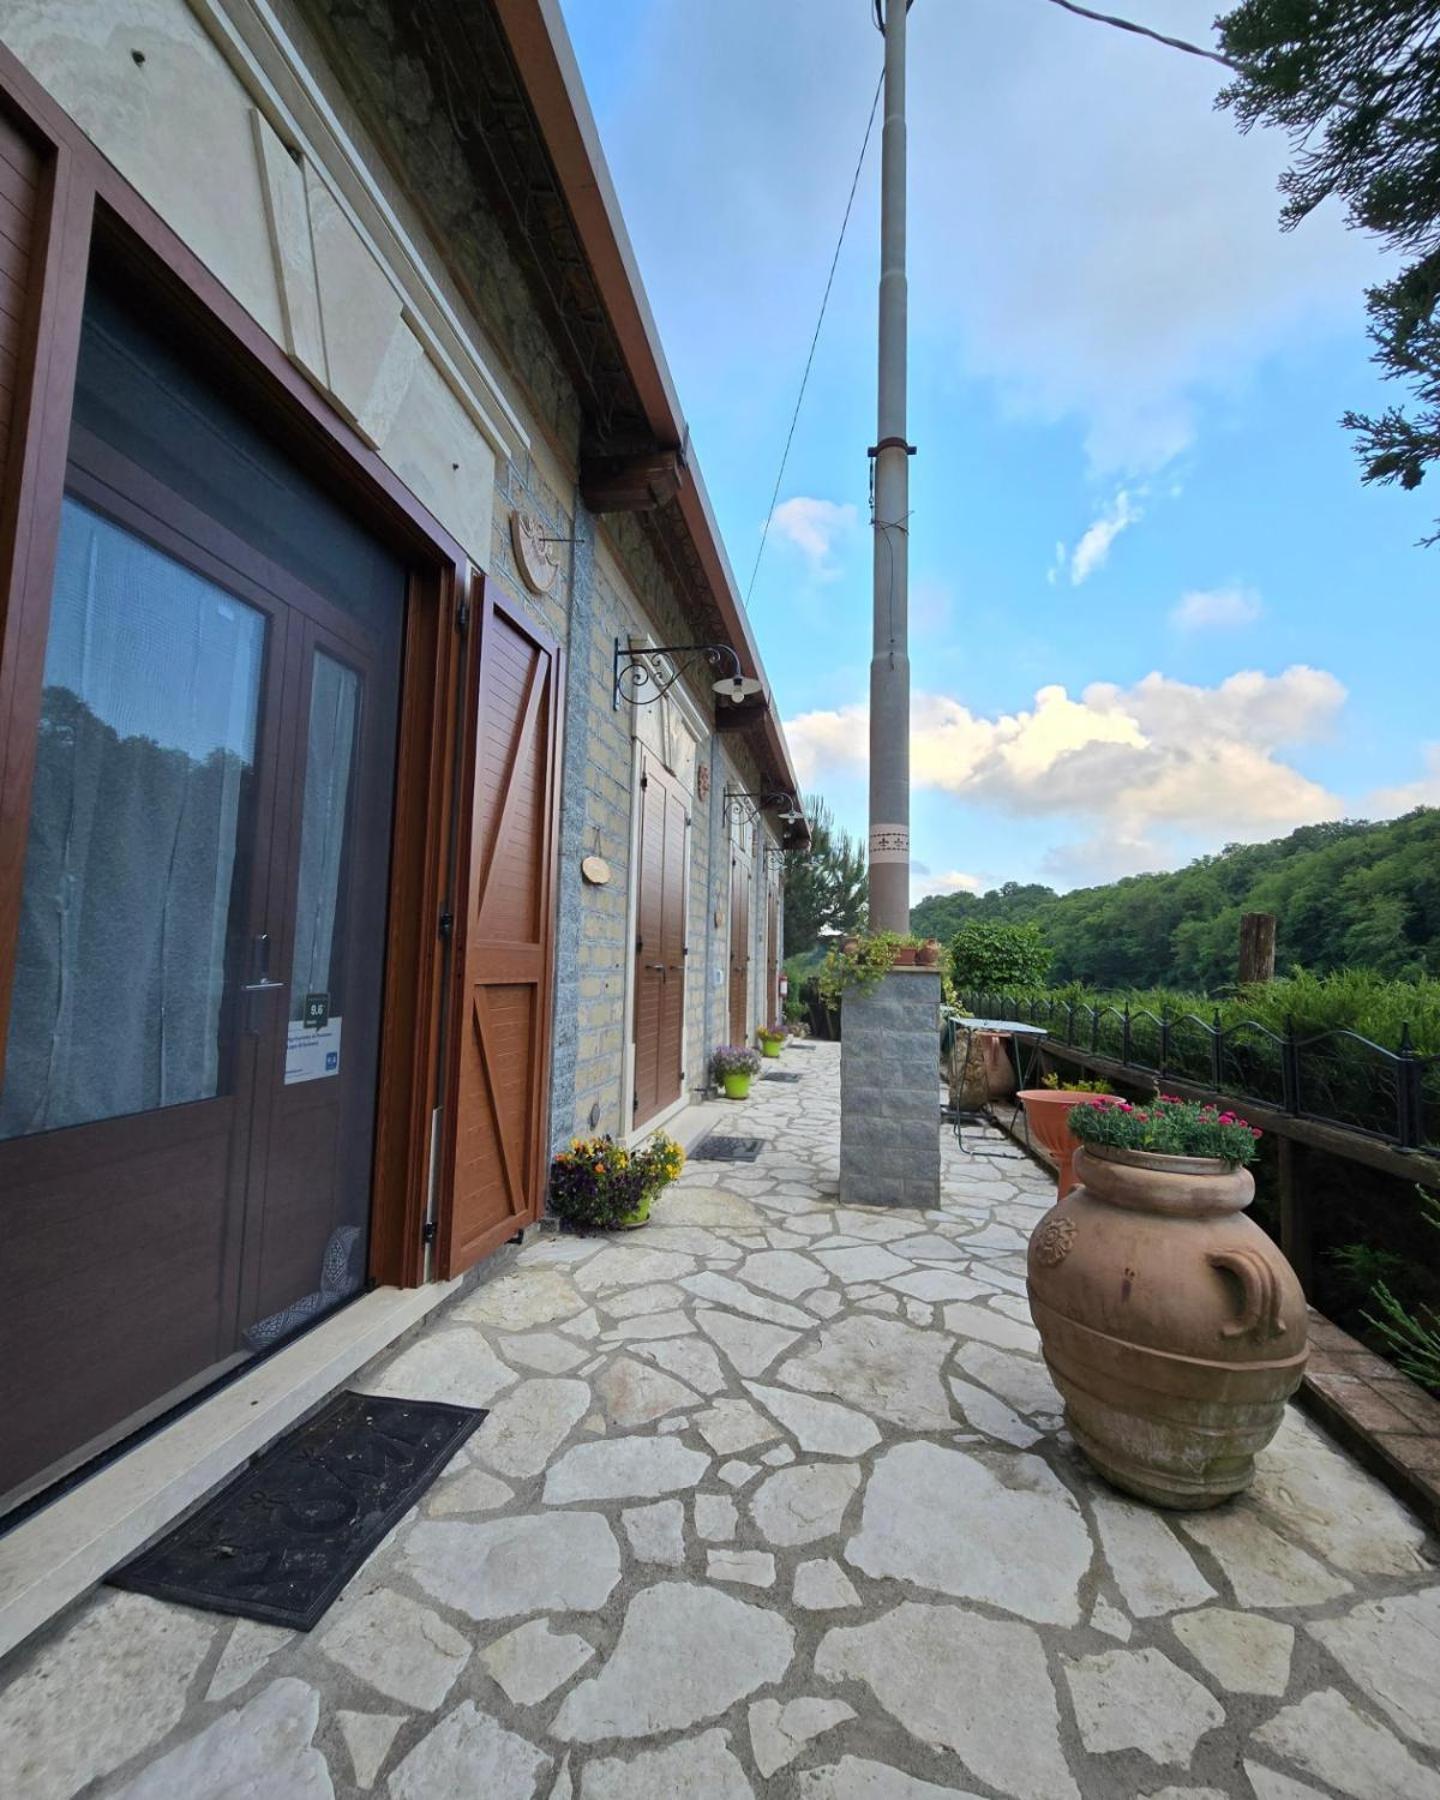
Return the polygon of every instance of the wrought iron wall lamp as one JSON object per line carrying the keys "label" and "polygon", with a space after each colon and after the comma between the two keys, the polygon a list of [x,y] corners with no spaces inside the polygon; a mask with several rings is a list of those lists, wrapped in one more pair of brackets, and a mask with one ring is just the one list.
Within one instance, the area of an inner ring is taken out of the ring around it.
{"label": "wrought iron wall lamp", "polygon": [[752,823],[758,823],[762,812],[775,811],[782,824],[789,825],[802,818],[803,814],[794,796],[786,790],[763,789],[752,791],[737,790],[727,786],[724,793],[722,812],[722,824],[728,826],[733,818],[738,816]]}
{"label": "wrought iron wall lamp", "polygon": [[[617,637],[614,641],[612,707],[617,710],[623,697],[635,705],[648,705],[659,701],[689,668],[706,661],[717,674],[712,686],[718,695],[737,703],[763,691],[763,683],[755,677],[743,675],[738,655],[731,646],[720,644],[632,647]],[[667,677],[657,676],[649,659],[661,657],[680,658]]]}

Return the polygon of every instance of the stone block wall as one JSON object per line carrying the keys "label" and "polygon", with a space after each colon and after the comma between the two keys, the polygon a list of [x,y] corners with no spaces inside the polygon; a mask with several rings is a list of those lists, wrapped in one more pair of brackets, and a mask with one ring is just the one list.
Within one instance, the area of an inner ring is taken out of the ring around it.
{"label": "stone block wall", "polygon": [[847,1204],[891,1205],[926,1208],[939,1205],[940,1160],[939,1037],[940,974],[934,969],[894,969],[869,993],[846,993],[842,1042],[840,1199]]}

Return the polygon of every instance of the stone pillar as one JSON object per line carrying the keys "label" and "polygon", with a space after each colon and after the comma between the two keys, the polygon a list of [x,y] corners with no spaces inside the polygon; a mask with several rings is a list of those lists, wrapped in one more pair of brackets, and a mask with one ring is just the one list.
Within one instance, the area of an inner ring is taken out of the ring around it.
{"label": "stone pillar", "polygon": [[846,1204],[938,1208],[940,1195],[939,970],[931,968],[895,968],[869,993],[847,992],[842,1009],[840,1200]]}

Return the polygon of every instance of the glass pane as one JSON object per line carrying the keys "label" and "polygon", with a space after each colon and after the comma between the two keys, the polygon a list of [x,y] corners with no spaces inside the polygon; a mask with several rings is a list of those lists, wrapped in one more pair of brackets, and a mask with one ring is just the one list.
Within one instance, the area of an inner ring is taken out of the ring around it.
{"label": "glass pane", "polygon": [[322,652],[316,652],[312,672],[290,1007],[291,1030],[287,1048],[286,1083],[336,1076],[340,1069],[340,1042],[343,1019],[343,918],[340,905],[361,685],[359,675]]}
{"label": "glass pane", "polygon": [[158,477],[169,489],[296,576],[366,628],[385,656],[398,662],[406,583],[405,566],[375,541],[361,523],[320,489],[201,372],[190,366],[162,329],[94,282],[86,295],[73,421]]}
{"label": "glass pane", "polygon": [[71,497],[64,502],[48,644],[4,1087],[0,1094],[0,1137],[14,1137],[211,1097],[222,1089],[221,1020],[229,948],[244,906],[236,870],[249,812],[266,624],[262,614]]}

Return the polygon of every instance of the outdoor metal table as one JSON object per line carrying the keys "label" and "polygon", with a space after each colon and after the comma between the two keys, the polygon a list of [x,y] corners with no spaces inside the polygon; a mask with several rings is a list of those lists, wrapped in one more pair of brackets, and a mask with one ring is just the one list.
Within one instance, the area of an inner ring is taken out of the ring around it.
{"label": "outdoor metal table", "polygon": [[[1045,1027],[1019,1021],[996,1019],[947,1017],[942,1035],[942,1056],[948,1059],[950,1102],[946,1115],[954,1127],[958,1143],[963,1141],[963,1126],[995,1123],[992,1103],[987,1100],[980,1108],[965,1108],[961,1091],[977,1034],[1010,1038],[1017,1068],[1017,1091],[1033,1084],[1029,1079],[1039,1045],[1048,1033]],[[1024,1153],[1017,1151],[982,1151],[972,1146],[971,1154],[988,1155],[997,1160],[1015,1159]],[[1024,1111],[1017,1099],[1010,1118],[1011,1128]]]}

